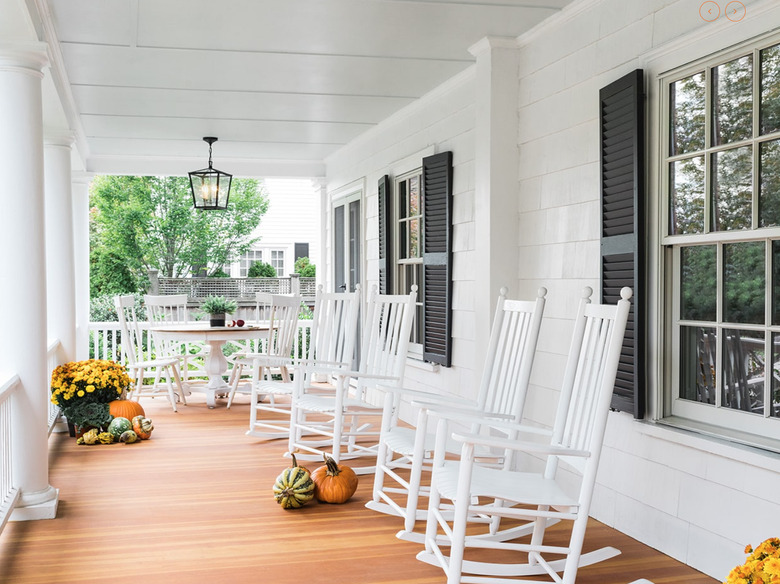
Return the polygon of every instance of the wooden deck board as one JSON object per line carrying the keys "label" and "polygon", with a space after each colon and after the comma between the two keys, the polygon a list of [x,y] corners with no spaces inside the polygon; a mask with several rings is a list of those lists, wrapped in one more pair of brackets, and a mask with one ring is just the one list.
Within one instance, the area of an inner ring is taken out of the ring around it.
{"label": "wooden deck board", "polygon": [[[195,395],[175,414],[161,398],[141,402],[156,425],[152,439],[135,445],[79,446],[65,434],[52,434],[50,452],[50,483],[61,491],[58,515],[55,520],[9,523],[0,537],[0,584],[101,584],[112,578],[126,580],[137,574],[146,584],[213,583],[326,584],[334,581],[371,584],[393,583],[428,584],[444,582],[443,571],[414,559],[421,546],[394,538],[401,521],[366,509],[363,504],[370,498],[372,477],[362,477],[357,494],[346,505],[311,504],[299,510],[282,510],[274,501],[270,491],[277,474],[290,463],[283,455],[286,444],[282,441],[262,441],[243,435],[248,423],[247,397],[239,397],[230,411],[220,399],[217,408],[209,411],[202,396]],[[586,538],[586,550],[612,544],[623,552],[621,556],[579,571],[578,584],[625,584],[644,577],[658,584],[713,584],[714,580],[593,520]]]}

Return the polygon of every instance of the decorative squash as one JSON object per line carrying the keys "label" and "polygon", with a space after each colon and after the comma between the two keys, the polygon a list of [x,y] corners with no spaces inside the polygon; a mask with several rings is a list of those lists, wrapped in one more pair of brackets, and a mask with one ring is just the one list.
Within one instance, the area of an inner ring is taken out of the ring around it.
{"label": "decorative squash", "polygon": [[89,445],[94,445],[98,440],[98,436],[99,434],[98,429],[93,428],[82,435],[81,439],[79,439],[83,441],[81,443]]}
{"label": "decorative squash", "polygon": [[115,400],[109,403],[109,413],[114,417],[122,417],[131,420],[138,415],[144,416],[145,412],[142,406],[136,401],[125,399],[118,399],[120,400]]}
{"label": "decorative squash", "polygon": [[358,478],[354,471],[349,467],[345,466],[339,466],[333,458],[323,454],[324,459],[326,464],[316,469],[311,473],[311,477],[316,486],[316,498],[320,501],[330,503],[345,503],[355,492],[358,485]]}
{"label": "decorative squash", "polygon": [[273,489],[275,500],[281,505],[283,509],[292,509],[301,507],[311,500],[314,496],[315,485],[312,481],[308,470],[298,466],[294,454],[292,456],[292,467],[285,469],[276,479]]}
{"label": "decorative squash", "polygon": [[115,440],[115,436],[109,432],[100,432],[97,437],[98,441],[102,444],[112,444]]}
{"label": "decorative squash", "polygon": [[117,438],[119,438],[124,431],[132,430],[132,424],[129,419],[122,417],[116,417],[110,422],[107,430]]}
{"label": "decorative squash", "polygon": [[137,434],[132,430],[127,430],[121,434],[119,438],[119,442],[127,444],[131,444],[139,441]]}
{"label": "decorative squash", "polygon": [[149,439],[154,428],[154,426],[151,419],[146,418],[142,415],[138,415],[132,418],[132,428],[139,438],[144,440]]}

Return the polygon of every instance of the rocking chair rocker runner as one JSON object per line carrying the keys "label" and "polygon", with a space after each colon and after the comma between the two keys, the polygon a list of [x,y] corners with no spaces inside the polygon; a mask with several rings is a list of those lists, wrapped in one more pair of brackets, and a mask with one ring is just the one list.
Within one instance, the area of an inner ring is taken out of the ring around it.
{"label": "rocking chair rocker runner", "polygon": [[[425,520],[426,508],[418,508],[419,496],[427,496],[428,488],[420,486],[423,469],[429,471],[435,436],[427,431],[428,421],[428,407],[422,407],[417,413],[416,429],[397,425],[398,403],[423,402],[434,408],[443,408],[447,411],[473,415],[475,419],[484,418],[489,422],[496,419],[520,423],[545,304],[546,288],[539,288],[536,300],[506,300],[507,288],[502,288],[496,307],[486,358],[478,394],[476,400],[467,400],[403,388],[383,388],[387,391],[374,484],[373,499],[365,505],[370,509],[404,518],[404,528],[397,536],[403,540],[423,542],[423,534],[414,532],[415,520]],[[481,424],[468,422],[465,427],[478,434]],[[450,442],[447,450],[456,454],[460,449],[460,444]],[[411,469],[408,480],[398,474],[397,469]],[[487,457],[496,458],[489,452],[484,452]],[[405,501],[399,500],[399,495],[407,497]]]}
{"label": "rocking chair rocker runner", "polygon": [[[551,441],[544,443],[449,431],[449,422],[445,414],[437,414],[438,421],[424,550],[416,556],[420,560],[444,568],[448,583],[529,582],[507,578],[546,574],[553,583],[574,584],[578,568],[613,557],[621,552],[609,546],[583,555],[582,548],[617,368],[629,310],[630,288],[622,288],[620,301],[614,306],[589,304],[590,289],[586,289],[577,316]],[[466,526],[471,517],[481,515],[529,520],[535,523],[530,542],[524,543],[466,535]],[[516,452],[546,457],[546,464],[542,472],[519,472],[505,468],[489,468],[475,461],[476,447],[490,447],[504,451],[507,457]],[[549,518],[572,522],[570,540],[566,546],[555,546],[543,541]],[[512,563],[489,563],[464,558],[467,548],[486,548],[506,550],[519,561]],[[462,444],[460,461],[445,460],[445,444],[450,437]],[[523,435],[524,428],[511,422],[494,421],[494,428]],[[565,466],[579,477],[579,486],[572,488],[571,477],[560,478],[559,467]],[[442,509],[442,499],[452,500],[455,506],[454,518],[449,522]],[[479,497],[487,497],[490,502],[484,505]],[[448,557],[441,547],[450,547]]]}

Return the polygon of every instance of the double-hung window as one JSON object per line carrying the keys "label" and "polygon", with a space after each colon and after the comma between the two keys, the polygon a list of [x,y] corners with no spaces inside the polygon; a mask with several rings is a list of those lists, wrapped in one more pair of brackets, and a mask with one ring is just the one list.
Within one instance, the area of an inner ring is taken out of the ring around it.
{"label": "double-hung window", "polygon": [[395,243],[393,262],[395,266],[394,294],[407,294],[413,285],[417,285],[418,291],[416,310],[410,341],[410,353],[422,356],[423,288],[423,195],[421,191],[422,169],[417,169],[396,179],[393,200],[394,235],[392,239]]}
{"label": "double-hung window", "polygon": [[780,442],[780,45],[777,39],[731,51],[674,72],[662,79],[663,96],[662,177],[666,203],[662,242],[665,254],[665,305],[669,311],[667,344],[666,414],[703,424],[719,433],[749,440],[748,433]]}
{"label": "double-hung window", "polygon": [[271,264],[275,269],[277,273],[277,277],[284,277],[284,250],[271,250]]}
{"label": "double-hung window", "polygon": [[240,270],[239,277],[247,277],[249,270],[254,263],[263,261],[263,257],[262,250],[249,250],[243,254],[240,259]]}

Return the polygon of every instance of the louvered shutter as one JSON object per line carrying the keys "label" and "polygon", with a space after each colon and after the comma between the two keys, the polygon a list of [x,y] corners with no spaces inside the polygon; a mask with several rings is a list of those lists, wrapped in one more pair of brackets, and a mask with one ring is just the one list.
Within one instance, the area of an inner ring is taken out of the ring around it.
{"label": "louvered shutter", "polygon": [[379,294],[392,294],[392,274],[393,268],[391,262],[392,253],[391,252],[392,218],[390,201],[391,191],[389,175],[385,175],[379,180],[378,187],[378,221],[379,257]]}
{"label": "louvered shutter", "polygon": [[633,288],[632,302],[612,400],[612,407],[617,410],[632,412],[636,418],[643,418],[645,410],[645,380],[644,363],[645,309],[644,148],[644,96],[643,71],[638,69],[600,90],[601,168],[601,294],[603,302],[613,304],[620,299],[620,290],[624,285]]}
{"label": "louvered shutter", "polygon": [[451,363],[451,319],[452,275],[452,152],[447,151],[424,158],[422,179],[424,207],[423,231],[423,359],[449,367]]}

